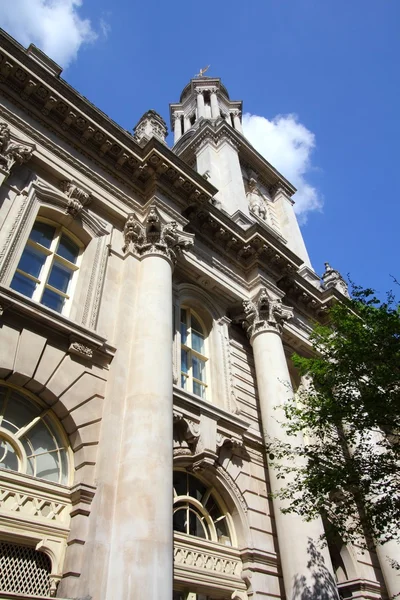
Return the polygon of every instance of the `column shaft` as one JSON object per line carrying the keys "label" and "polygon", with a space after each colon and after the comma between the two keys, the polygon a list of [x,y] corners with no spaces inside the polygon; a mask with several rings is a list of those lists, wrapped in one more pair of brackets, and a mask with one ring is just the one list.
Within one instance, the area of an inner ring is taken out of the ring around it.
{"label": "column shaft", "polygon": [[375,547],[376,549],[389,597],[394,598],[395,596],[400,594],[400,573],[396,568],[392,566],[390,561],[392,560],[400,564],[400,544],[395,541],[391,541],[383,545]]}
{"label": "column shaft", "polygon": [[203,93],[199,91],[197,93],[197,118],[200,119],[200,118],[205,116],[205,107]]}
{"label": "column shaft", "polygon": [[142,258],[136,297],[136,321],[130,356],[126,357],[130,373],[124,420],[112,543],[110,572],[106,597],[112,599],[136,600],[145,594],[147,600],[170,600],[172,595],[173,577],[172,488],[172,350],[172,271],[170,261],[160,256],[150,255]]}
{"label": "column shaft", "polygon": [[174,115],[174,143],[175,143],[179,140],[182,135],[182,127],[181,116],[179,115]]}
{"label": "column shaft", "polygon": [[220,111],[218,103],[217,93],[213,90],[210,95],[211,107],[211,116],[214,120],[220,116]]}
{"label": "column shaft", "polygon": [[[280,511],[283,506],[281,499],[274,498],[273,502],[276,526],[286,597],[291,600],[300,600],[306,596],[310,598],[338,598],[331,562],[328,550],[319,548],[318,541],[323,529],[322,523],[319,519],[312,522],[305,522],[297,514],[284,514]],[[285,418],[282,406],[292,393],[289,373],[280,335],[273,331],[264,331],[254,335],[252,339],[264,440],[275,438],[285,442],[290,441],[283,430],[282,423]],[[277,478],[277,471],[269,466],[270,485],[273,493],[279,490],[284,482]]]}
{"label": "column shaft", "polygon": [[234,113],[234,128],[238,131],[242,133],[242,126],[239,114],[238,113]]}

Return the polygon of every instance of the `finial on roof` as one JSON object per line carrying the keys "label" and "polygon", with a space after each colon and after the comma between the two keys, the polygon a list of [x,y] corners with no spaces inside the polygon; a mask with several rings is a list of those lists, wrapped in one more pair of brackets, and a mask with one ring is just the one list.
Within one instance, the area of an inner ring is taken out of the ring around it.
{"label": "finial on roof", "polygon": [[204,68],[200,69],[199,73],[194,76],[196,77],[204,77],[204,75],[208,70],[210,67],[210,65],[209,65]]}

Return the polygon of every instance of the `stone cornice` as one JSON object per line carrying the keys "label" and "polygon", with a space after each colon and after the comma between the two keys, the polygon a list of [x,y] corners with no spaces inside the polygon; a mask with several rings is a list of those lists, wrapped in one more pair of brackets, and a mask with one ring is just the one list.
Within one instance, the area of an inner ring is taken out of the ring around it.
{"label": "stone cornice", "polygon": [[[204,201],[214,196],[217,190],[209,183],[175,155],[161,142],[153,137],[144,147],[139,146],[132,135],[112,121],[92,104],[80,95],[62,79],[53,75],[30,57],[24,49],[4,32],[0,32],[0,89],[13,102],[83,154],[101,166],[126,185],[144,193],[151,179],[165,179],[167,185],[173,185],[175,192],[187,202],[193,194],[200,201]],[[96,178],[93,171],[92,178]]]}
{"label": "stone cornice", "polygon": [[302,260],[290,250],[272,233],[257,222],[245,230],[231,220],[230,216],[208,203],[203,205],[193,204],[187,209],[185,215],[190,223],[190,230],[195,233],[196,237],[212,249],[218,252],[231,262],[235,263],[242,268],[249,269],[258,265],[280,276],[295,274],[302,264]]}

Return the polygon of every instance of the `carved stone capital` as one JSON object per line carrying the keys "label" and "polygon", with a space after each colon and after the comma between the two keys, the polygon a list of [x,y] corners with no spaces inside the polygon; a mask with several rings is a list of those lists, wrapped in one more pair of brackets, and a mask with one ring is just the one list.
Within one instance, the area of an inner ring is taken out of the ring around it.
{"label": "carved stone capital", "polygon": [[60,183],[60,189],[66,194],[67,198],[67,205],[65,211],[66,214],[71,214],[74,218],[79,215],[85,205],[87,205],[91,200],[91,194],[85,191],[68,180],[65,180]]}
{"label": "carved stone capital", "polygon": [[133,212],[129,215],[126,221],[123,234],[124,240],[123,252],[133,251],[138,257],[143,257],[149,255],[156,255],[163,256],[169,259],[174,266],[176,262],[179,254],[193,246],[194,235],[180,230],[176,221],[171,221],[167,222],[160,214],[157,208],[154,206],[149,209],[148,213],[142,224]]}
{"label": "carved stone capital", "polygon": [[35,146],[31,144],[24,144],[22,141],[15,138],[11,140],[11,133],[7,124],[3,122],[0,125],[0,164],[4,166],[9,173],[15,164],[22,164],[28,161],[32,156]]}
{"label": "carved stone capital", "polygon": [[349,298],[348,286],[346,282],[339,272],[331,267],[327,261],[325,264],[325,271],[322,277],[323,285],[325,289],[335,288],[346,297]]}
{"label": "carved stone capital", "polygon": [[242,323],[250,339],[259,332],[273,332],[281,334],[285,322],[293,317],[293,308],[283,305],[281,299],[271,299],[266,289],[262,288],[257,298],[253,300],[245,300],[243,303],[245,317]]}

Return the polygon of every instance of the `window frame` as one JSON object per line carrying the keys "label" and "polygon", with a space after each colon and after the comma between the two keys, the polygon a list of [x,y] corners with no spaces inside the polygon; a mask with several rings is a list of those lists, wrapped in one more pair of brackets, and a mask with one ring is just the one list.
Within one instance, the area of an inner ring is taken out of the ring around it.
{"label": "window frame", "polygon": [[[68,316],[71,309],[72,300],[76,287],[79,272],[85,247],[80,239],[61,224],[56,222],[51,219],[38,215],[35,219],[29,232],[28,237],[24,245],[10,283],[10,287],[15,274],[18,273],[27,279],[36,283],[36,287],[32,296],[28,296],[17,290],[14,291],[61,315]],[[24,252],[27,247],[34,248],[46,257],[39,274],[37,277],[23,270],[18,268],[21,259]],[[71,271],[72,275],[69,281],[67,292],[63,292],[48,283],[54,264],[59,264],[65,267]],[[54,227],[55,231],[49,248],[47,248],[38,242],[29,239],[35,224],[39,222]],[[57,251],[63,234],[75,244],[79,250],[75,264],[57,254]],[[46,288],[64,299],[62,310],[58,311],[49,307],[42,303],[42,298]]]}
{"label": "window frame", "polygon": [[[189,306],[185,304],[180,306],[179,311],[180,358],[180,388],[206,401],[210,401],[210,387],[209,383],[210,375],[209,355],[208,332],[204,322],[196,311]],[[203,337],[204,350],[204,354],[194,349],[192,341],[192,316],[197,320],[201,327],[202,331],[193,330]],[[204,363],[204,380],[193,377],[193,356]],[[183,370],[182,354],[185,351],[187,355],[187,371]],[[198,384],[203,391],[203,395],[197,394],[194,390],[194,383]],[[182,333],[182,325],[186,326],[186,343],[184,343]],[[182,311],[186,311],[186,322],[182,322]],[[185,379],[186,385],[182,385]]]}
{"label": "window frame", "polygon": [[[71,485],[73,478],[73,455],[67,434],[51,408],[39,400],[27,390],[23,390],[0,379],[0,391],[4,390],[4,395],[0,395],[0,439],[5,439],[13,448],[18,459],[18,470],[0,467],[0,473],[18,473],[52,485],[60,485],[67,486]],[[24,425],[18,429],[16,424],[11,424],[17,431],[13,431],[8,427],[3,427],[4,414],[7,410],[7,406],[13,392],[25,401],[27,405],[32,405],[37,411],[37,415]],[[58,481],[36,475],[37,469],[36,457],[46,454],[54,454],[55,452],[58,458]],[[35,453],[32,443],[27,434],[39,423],[43,424],[55,447],[47,451]],[[28,472],[28,459],[32,459],[30,467],[34,469],[33,475]],[[33,451],[28,455],[26,446]]]}
{"label": "window frame", "polygon": [[[173,486],[173,514],[183,509],[194,513],[201,523],[207,535],[203,538],[186,532],[186,533],[174,529],[174,534],[185,535],[199,539],[219,544],[226,547],[235,548],[237,543],[232,517],[224,502],[213,485],[189,473],[186,470],[174,468],[174,474],[180,473],[186,477],[186,493],[179,495]],[[190,477],[206,489],[200,501],[190,494]],[[216,525],[215,524],[224,519],[227,536],[228,544],[219,540]],[[217,518],[213,518],[206,507],[210,498],[220,513]]]}

